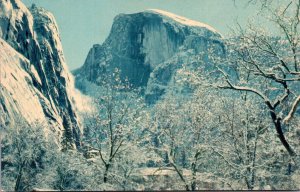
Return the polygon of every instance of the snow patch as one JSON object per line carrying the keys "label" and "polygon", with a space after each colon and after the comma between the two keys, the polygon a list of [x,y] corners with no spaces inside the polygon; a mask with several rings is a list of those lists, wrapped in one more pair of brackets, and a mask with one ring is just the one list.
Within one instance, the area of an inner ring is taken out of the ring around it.
{"label": "snow patch", "polygon": [[205,28],[215,33],[218,33],[217,30],[210,26],[206,24],[196,21],[180,16],[177,15],[169,12],[157,9],[148,9],[148,11],[160,14],[161,15],[168,17],[184,25]]}
{"label": "snow patch", "polygon": [[72,90],[72,100],[74,104],[77,111],[81,113],[91,113],[95,111],[95,109],[93,105],[92,106],[93,101],[94,100],[90,97],[81,93],[80,91],[74,88]]}
{"label": "snow patch", "polygon": [[39,83],[41,86],[42,84],[42,82],[39,76],[37,71],[34,66],[35,65],[31,65],[31,71],[33,75]]}

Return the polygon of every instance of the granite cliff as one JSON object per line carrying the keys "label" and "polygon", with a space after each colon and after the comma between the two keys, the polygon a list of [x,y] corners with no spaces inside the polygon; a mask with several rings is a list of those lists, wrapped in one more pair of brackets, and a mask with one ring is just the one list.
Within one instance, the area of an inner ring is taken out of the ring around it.
{"label": "granite cliff", "polygon": [[222,36],[212,27],[202,23],[195,21],[161,10],[148,10],[143,12],[132,14],[121,14],[115,17],[109,36],[102,45],[96,44],[91,48],[84,64],[82,67],[74,71],[77,87],[85,92],[87,86],[82,82],[86,81],[94,83],[101,82],[101,78],[106,74],[112,73],[115,68],[120,68],[122,79],[128,78],[129,82],[135,87],[140,87],[144,89],[143,93],[148,103],[153,103],[161,97],[166,92],[178,69],[182,68],[183,64],[196,67],[198,60],[208,66],[210,61],[208,56],[211,51],[218,52],[224,55],[224,46],[222,40]]}
{"label": "granite cliff", "polygon": [[74,95],[74,83],[72,77],[67,68],[56,22],[52,14],[44,9],[39,8],[34,5],[29,9],[19,0],[0,0],[0,63],[1,67],[0,96],[1,100],[0,107],[1,116],[0,123],[2,127],[8,127],[14,123],[16,118],[21,117],[30,123],[38,121],[47,124],[50,130],[56,133],[59,141],[63,141],[74,147],[80,145],[80,131],[79,127],[78,116],[75,109],[76,107]]}

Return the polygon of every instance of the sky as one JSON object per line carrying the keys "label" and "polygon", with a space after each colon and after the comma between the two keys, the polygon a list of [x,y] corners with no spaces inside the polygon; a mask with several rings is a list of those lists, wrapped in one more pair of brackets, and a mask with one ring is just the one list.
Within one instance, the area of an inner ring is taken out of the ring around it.
{"label": "sky", "polygon": [[230,29],[229,27],[235,25],[237,21],[242,24],[246,23],[249,18],[254,15],[255,7],[251,6],[246,6],[246,0],[238,0],[235,5],[234,0],[22,0],[28,7],[33,3],[50,11],[55,17],[58,25],[66,59],[68,65],[70,70],[78,68],[82,66],[85,60],[89,50],[94,44],[102,44],[105,39],[108,36],[115,16],[121,13],[134,13],[143,11],[149,9],[159,9],[167,11],[198,21],[208,24],[220,32],[224,36],[229,33]]}

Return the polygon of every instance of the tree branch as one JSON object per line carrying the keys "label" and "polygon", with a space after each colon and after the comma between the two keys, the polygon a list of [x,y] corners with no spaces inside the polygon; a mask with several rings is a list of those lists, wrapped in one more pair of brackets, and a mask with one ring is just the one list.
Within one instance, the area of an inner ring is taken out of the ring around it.
{"label": "tree branch", "polygon": [[290,120],[294,115],[298,106],[300,103],[300,96],[298,96],[295,100],[290,111],[286,117],[284,118],[283,123],[288,123]]}

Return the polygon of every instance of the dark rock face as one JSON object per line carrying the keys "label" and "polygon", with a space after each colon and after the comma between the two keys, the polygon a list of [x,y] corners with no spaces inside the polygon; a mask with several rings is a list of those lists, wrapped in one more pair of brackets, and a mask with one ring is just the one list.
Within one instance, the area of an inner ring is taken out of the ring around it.
{"label": "dark rock face", "polygon": [[96,82],[102,77],[104,73],[111,73],[114,68],[120,68],[123,80],[127,77],[130,83],[136,87],[142,87],[146,90],[145,95],[149,103],[153,103],[163,95],[177,70],[189,62],[185,53],[193,51],[193,55],[189,55],[189,57],[195,57],[203,52],[201,59],[208,62],[209,49],[224,52],[224,47],[221,39],[221,35],[212,28],[204,24],[194,21],[166,12],[158,10],[152,10],[134,14],[124,14],[118,15],[115,19],[109,36],[102,45],[94,45],[90,51],[83,66],[74,72],[77,81],[87,80],[92,82]]}
{"label": "dark rock face", "polygon": [[7,0],[9,1],[0,0],[0,37],[5,41],[13,48],[23,56],[25,60],[29,63],[27,67],[19,69],[29,74],[29,75],[32,80],[32,85],[35,91],[38,91],[40,96],[39,101],[43,110],[44,116],[51,121],[57,123],[58,131],[62,136],[62,132],[67,132],[68,143],[72,145],[75,143],[79,146],[79,140],[80,132],[78,124],[77,116],[74,109],[74,103],[71,102],[72,98],[72,87],[73,82],[66,66],[57,26],[53,15],[45,10],[34,6],[29,10],[18,0]]}

